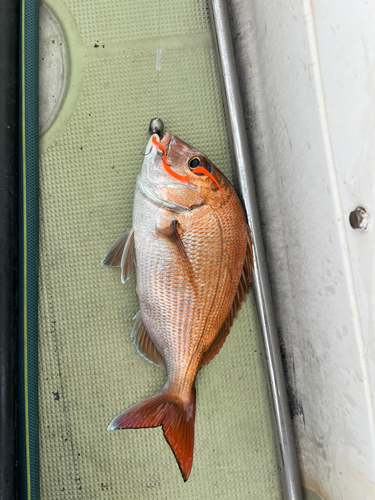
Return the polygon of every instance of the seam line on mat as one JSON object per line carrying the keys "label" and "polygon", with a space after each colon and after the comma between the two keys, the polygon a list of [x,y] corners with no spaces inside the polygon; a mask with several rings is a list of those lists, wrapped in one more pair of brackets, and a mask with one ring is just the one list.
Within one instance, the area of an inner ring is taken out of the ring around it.
{"label": "seam line on mat", "polygon": [[23,254],[24,252],[23,265],[24,270],[23,273],[23,290],[24,294],[23,301],[23,326],[24,360],[24,386],[25,408],[25,429],[26,451],[27,494],[27,498],[31,500],[30,467],[29,436],[28,407],[28,382],[27,359],[27,273],[27,239],[26,224],[27,220],[26,199],[26,153],[25,122],[25,41],[25,0],[22,0],[22,165],[23,171],[22,175],[23,183],[23,190],[22,194],[23,198]]}

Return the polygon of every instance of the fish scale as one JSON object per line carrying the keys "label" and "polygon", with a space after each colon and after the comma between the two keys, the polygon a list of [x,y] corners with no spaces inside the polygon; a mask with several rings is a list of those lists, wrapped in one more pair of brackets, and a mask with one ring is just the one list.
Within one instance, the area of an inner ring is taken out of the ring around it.
{"label": "fish scale", "polygon": [[108,430],[162,426],[165,436],[175,455],[185,481],[189,477],[193,458],[195,406],[195,379],[200,367],[207,364],[219,351],[223,344],[250,283],[250,269],[246,266],[250,259],[249,232],[242,206],[231,185],[216,167],[201,153],[171,134],[166,134],[160,143],[158,134],[153,134],[146,148],[149,153],[145,156],[142,168],[137,179],[134,201],[132,230],[112,246],[103,264],[117,265],[120,254],[123,277],[127,279],[131,273],[132,261],[136,261],[137,277],[137,292],[141,309],[132,334],[138,350],[145,358],[165,368],[168,376],[166,384],[153,395],[117,416],[109,426]]}

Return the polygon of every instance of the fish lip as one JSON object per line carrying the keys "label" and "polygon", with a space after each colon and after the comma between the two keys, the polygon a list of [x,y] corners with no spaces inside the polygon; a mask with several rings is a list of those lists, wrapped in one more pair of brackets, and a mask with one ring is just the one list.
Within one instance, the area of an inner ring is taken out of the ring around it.
{"label": "fish lip", "polygon": [[169,133],[165,133],[165,134],[160,142],[164,146],[166,153],[166,155],[168,155],[169,147],[171,141],[173,136]]}

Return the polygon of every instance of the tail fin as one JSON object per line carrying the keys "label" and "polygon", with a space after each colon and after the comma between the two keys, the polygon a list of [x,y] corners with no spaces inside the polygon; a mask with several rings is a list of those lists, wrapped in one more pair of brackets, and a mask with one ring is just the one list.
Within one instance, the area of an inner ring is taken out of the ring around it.
{"label": "tail fin", "polygon": [[141,428],[156,427],[162,425],[165,437],[175,455],[185,482],[188,478],[191,470],[193,458],[194,438],[194,428],[196,397],[194,386],[189,400],[184,401],[177,396],[163,389],[120,414],[110,423],[107,430],[113,430],[131,428]]}

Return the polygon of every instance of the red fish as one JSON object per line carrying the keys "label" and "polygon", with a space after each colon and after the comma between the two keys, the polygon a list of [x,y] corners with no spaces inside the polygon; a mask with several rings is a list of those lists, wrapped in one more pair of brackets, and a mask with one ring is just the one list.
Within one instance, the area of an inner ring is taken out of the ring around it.
{"label": "red fish", "polygon": [[192,468],[194,439],[194,426],[196,403],[195,380],[198,371],[212,360],[222,347],[251,283],[252,243],[243,208],[234,190],[226,178],[204,155],[168,132],[161,141],[157,134],[152,135],[147,146],[143,165],[137,179],[133,212],[133,227],[112,246],[102,264],[121,267],[121,275],[123,283],[130,277],[134,263],[137,271],[137,291],[141,310],[137,313],[132,335],[137,349],[143,357],[167,371],[168,379],[164,386],[154,394],[120,414],[109,425],[108,430],[162,426],[164,434],[174,453],[186,482]]}

